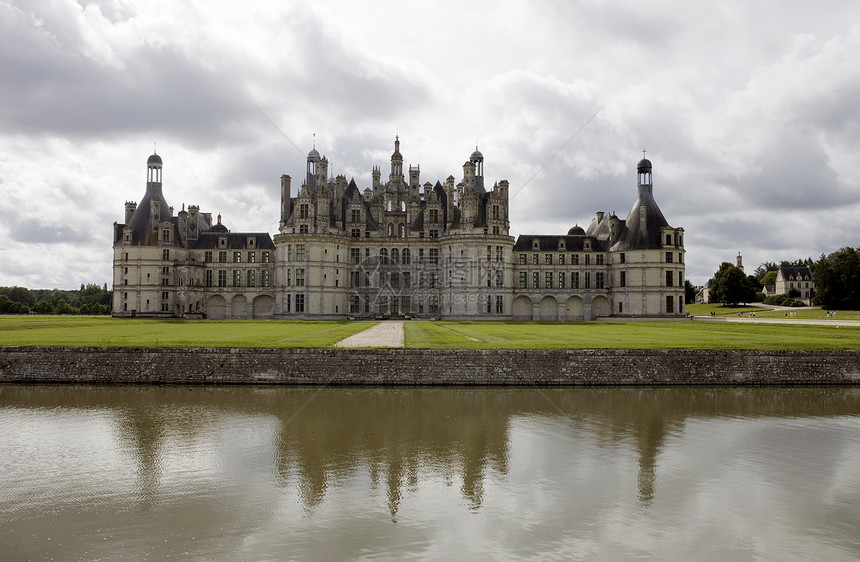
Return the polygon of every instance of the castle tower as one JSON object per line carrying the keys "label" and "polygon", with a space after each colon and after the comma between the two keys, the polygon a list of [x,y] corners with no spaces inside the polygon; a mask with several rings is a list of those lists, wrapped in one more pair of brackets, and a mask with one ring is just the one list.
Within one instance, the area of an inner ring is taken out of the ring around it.
{"label": "castle tower", "polygon": [[391,157],[391,167],[390,180],[394,182],[397,178],[402,181],[403,177],[403,158],[399,150],[400,146],[399,135],[395,139],[395,149]]}

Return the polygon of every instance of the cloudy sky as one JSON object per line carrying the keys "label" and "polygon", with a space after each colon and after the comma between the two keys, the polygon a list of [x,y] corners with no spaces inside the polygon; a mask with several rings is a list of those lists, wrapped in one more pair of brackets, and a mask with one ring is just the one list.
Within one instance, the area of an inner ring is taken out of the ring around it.
{"label": "cloudy sky", "polygon": [[193,204],[217,214],[232,231],[277,231],[280,174],[301,175],[314,139],[335,170],[367,188],[374,164],[386,171],[397,133],[406,165],[421,165],[421,182],[462,176],[462,165],[477,143],[484,155],[487,181],[510,180],[512,234],[563,233],[574,224],[586,225],[600,209],[626,216],[636,198],[635,165],[645,148],[654,165],[654,195],[669,223],[686,229],[687,275],[697,285],[741,251],[749,273],[762,262],[812,257],[860,242],[860,2],[844,0],[812,3],[799,1],[559,0],[360,2],[137,0],[0,0],[0,285],[75,288],[82,283],[111,283],[111,223],[124,221],[124,201],[141,199],[145,191],[145,163],[155,144],[164,161],[164,194],[171,205]]}

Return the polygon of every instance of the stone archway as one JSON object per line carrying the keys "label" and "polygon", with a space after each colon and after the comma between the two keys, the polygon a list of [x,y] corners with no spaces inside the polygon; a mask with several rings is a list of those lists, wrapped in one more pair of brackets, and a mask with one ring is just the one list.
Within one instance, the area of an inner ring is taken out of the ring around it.
{"label": "stone archway", "polygon": [[272,318],[274,313],[275,302],[272,296],[266,295],[259,295],[252,301],[253,317],[254,319],[263,318]]}
{"label": "stone archway", "polygon": [[212,295],[207,302],[207,318],[212,319],[226,319],[226,302],[223,296],[219,295]]}
{"label": "stone archway", "polygon": [[611,306],[609,300],[603,296],[597,296],[592,300],[591,309],[592,320],[599,317],[606,317],[611,315]]}
{"label": "stone archway", "polygon": [[532,320],[533,310],[533,305],[531,299],[523,294],[514,299],[512,307],[512,312],[514,320],[523,321],[528,321]]}
{"label": "stone archway", "polygon": [[247,319],[248,314],[247,298],[243,295],[237,295],[233,297],[231,305],[231,319]]}
{"label": "stone archway", "polygon": [[582,298],[578,296],[572,296],[567,299],[565,307],[565,321],[579,321],[584,320],[584,304]]}
{"label": "stone archway", "polygon": [[540,320],[545,321],[557,321],[559,316],[558,311],[558,302],[553,296],[544,296],[540,302]]}

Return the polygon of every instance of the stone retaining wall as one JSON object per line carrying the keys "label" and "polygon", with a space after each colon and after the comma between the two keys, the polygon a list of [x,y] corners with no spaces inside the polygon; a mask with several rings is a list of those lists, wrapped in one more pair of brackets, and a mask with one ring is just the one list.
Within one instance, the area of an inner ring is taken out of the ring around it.
{"label": "stone retaining wall", "polygon": [[0,347],[0,382],[202,384],[465,385],[679,385],[860,384],[860,351],[652,350],[477,350],[343,349],[133,348],[6,347]]}

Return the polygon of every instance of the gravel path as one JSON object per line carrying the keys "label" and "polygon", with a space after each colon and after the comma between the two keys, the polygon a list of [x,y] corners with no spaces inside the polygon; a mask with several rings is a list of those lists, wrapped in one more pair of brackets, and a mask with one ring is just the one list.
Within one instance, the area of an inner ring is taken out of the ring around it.
{"label": "gravel path", "polygon": [[363,331],[348,337],[336,343],[336,347],[364,348],[383,347],[404,347],[404,321],[400,320],[383,321]]}

